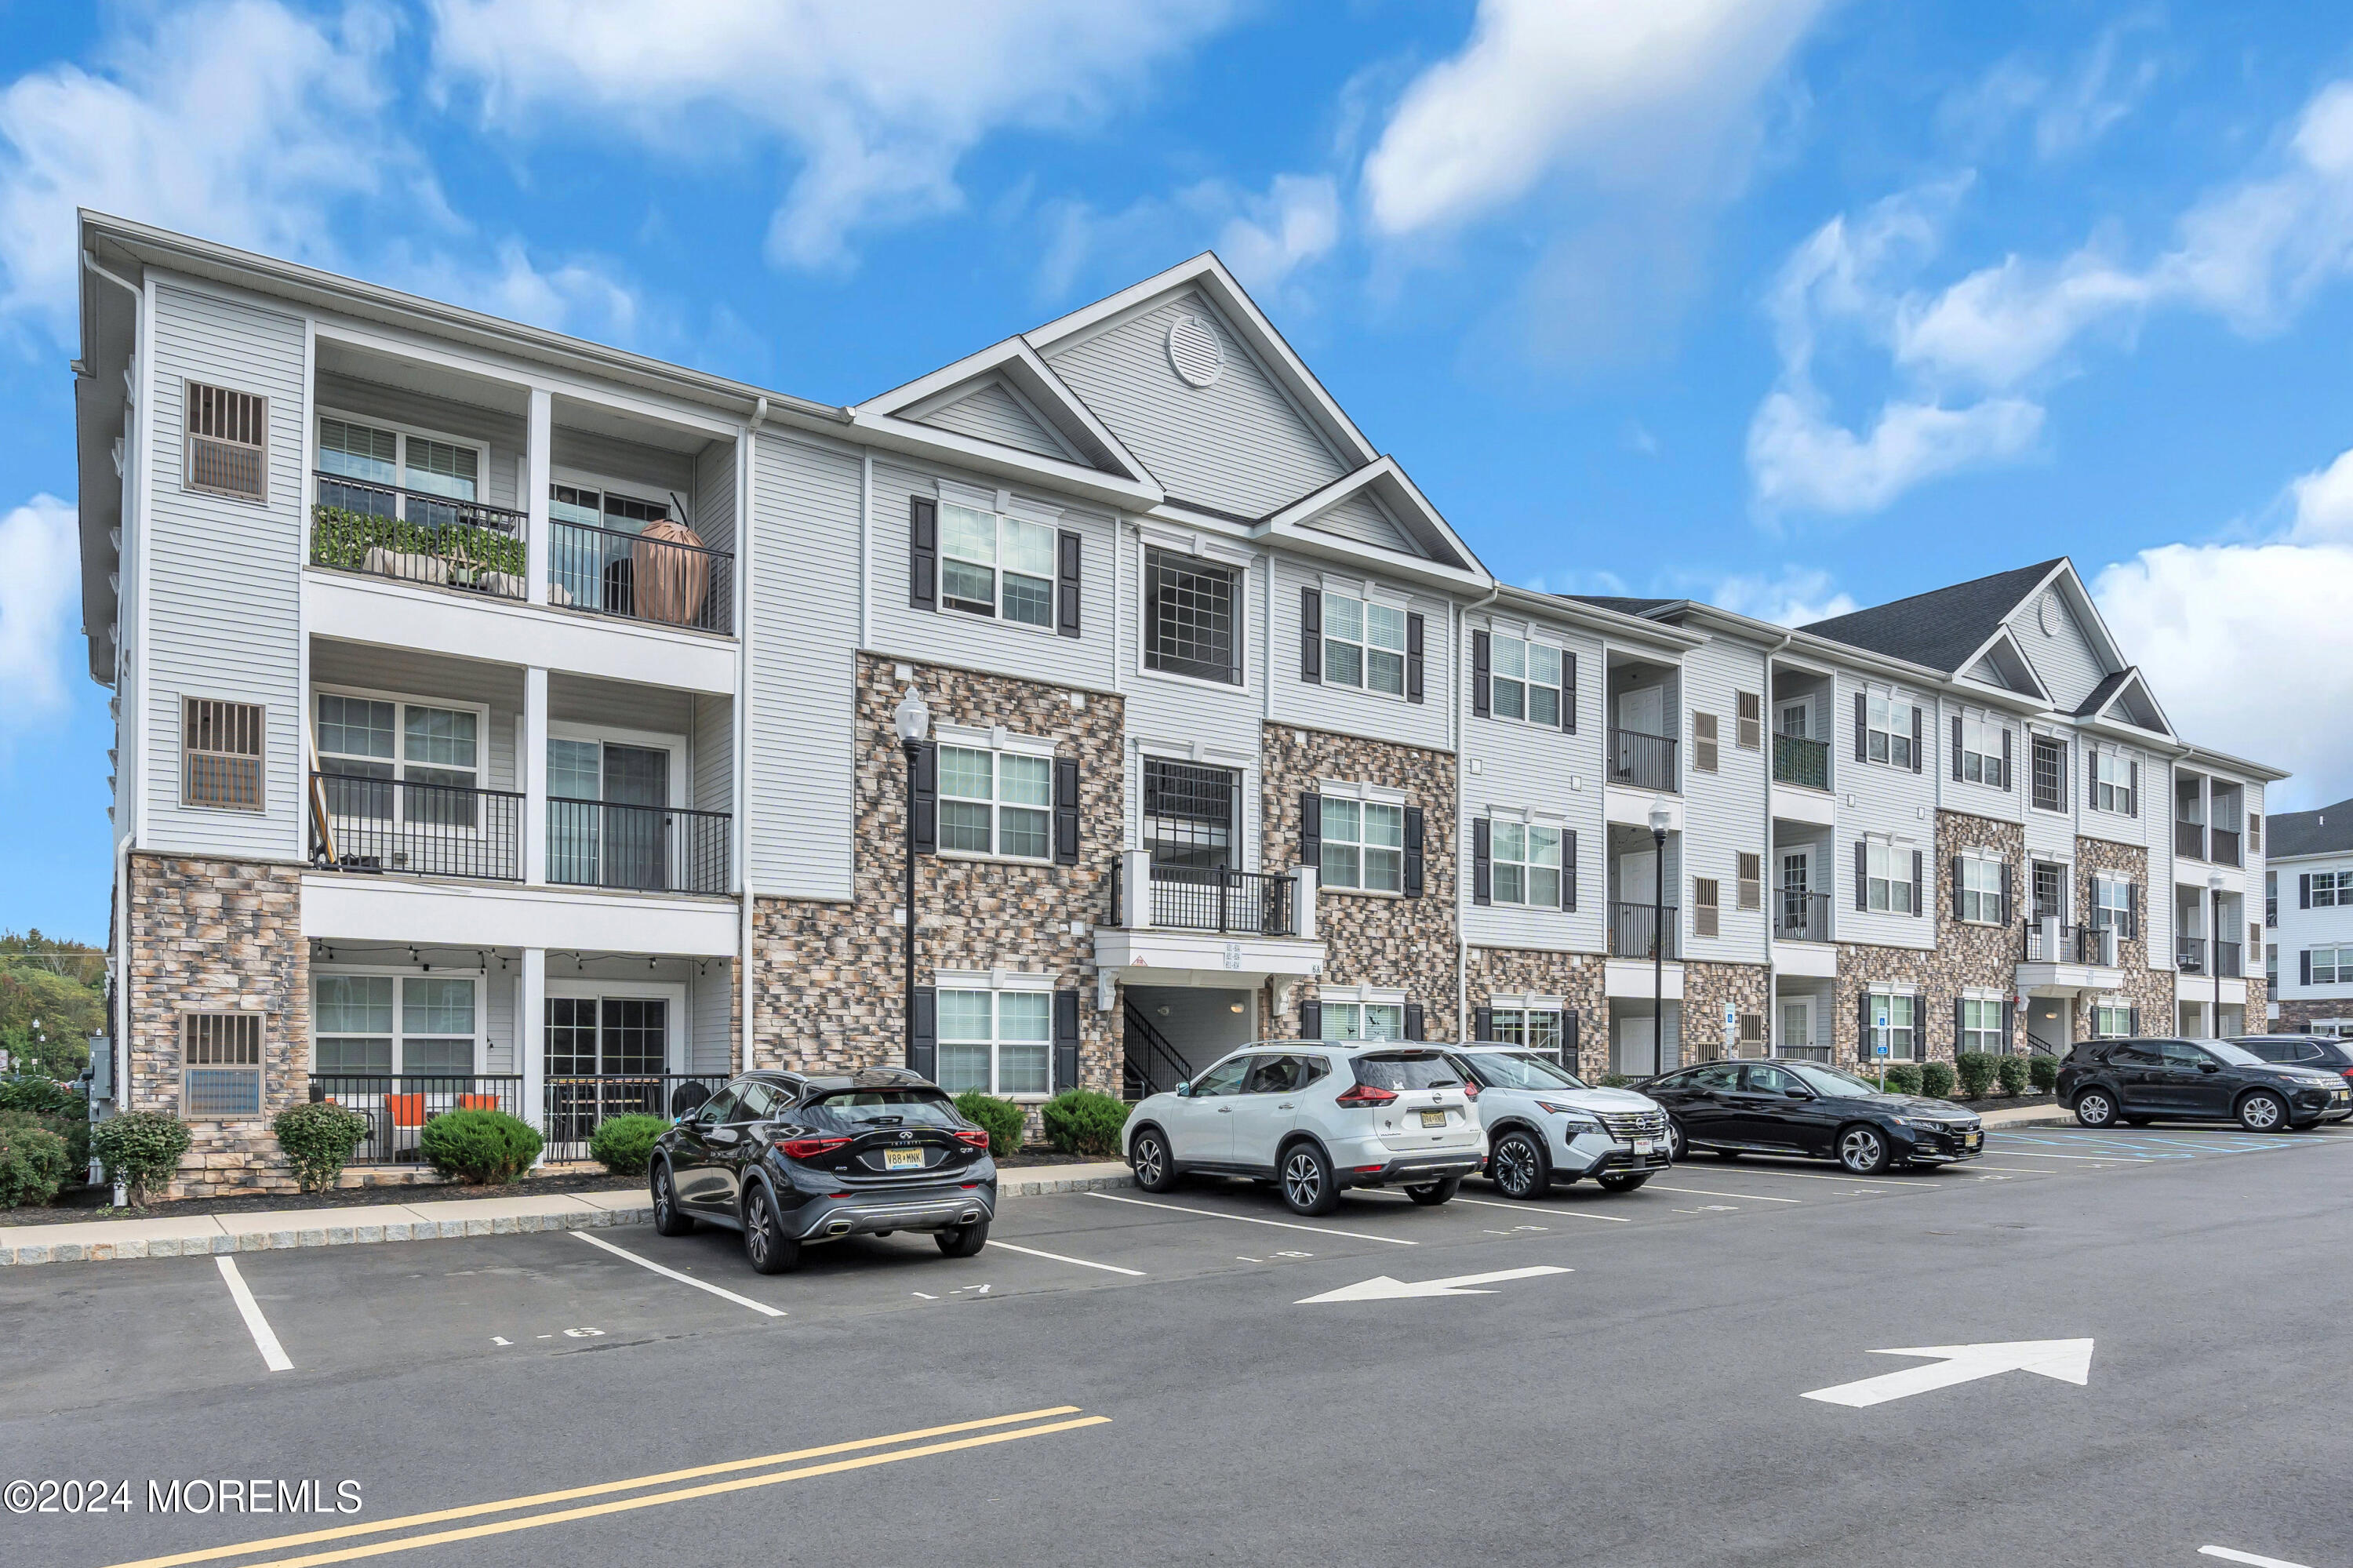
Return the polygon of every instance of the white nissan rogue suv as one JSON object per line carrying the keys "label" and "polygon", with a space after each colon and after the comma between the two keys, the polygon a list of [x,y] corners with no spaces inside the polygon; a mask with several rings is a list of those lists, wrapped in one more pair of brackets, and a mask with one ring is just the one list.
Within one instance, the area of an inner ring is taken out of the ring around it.
{"label": "white nissan rogue suv", "polygon": [[1478,1111],[1492,1141],[1486,1175],[1507,1196],[1517,1199],[1539,1198],[1553,1186],[1591,1177],[1607,1192],[1634,1191],[1669,1164],[1668,1118],[1657,1102],[1630,1090],[1589,1086],[1544,1054],[1509,1046],[1451,1046],[1450,1054],[1463,1076],[1479,1086]]}

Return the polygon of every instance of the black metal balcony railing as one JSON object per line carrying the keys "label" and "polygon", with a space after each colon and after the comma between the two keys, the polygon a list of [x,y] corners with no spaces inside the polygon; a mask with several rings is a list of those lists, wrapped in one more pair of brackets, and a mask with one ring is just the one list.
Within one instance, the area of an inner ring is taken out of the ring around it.
{"label": "black metal balcony railing", "polygon": [[520,881],[523,874],[521,828],[524,798],[521,794],[389,779],[313,772],[309,815],[314,861],[325,869]]}
{"label": "black metal balcony railing", "polygon": [[313,1073],[308,1078],[310,1101],[333,1103],[366,1117],[369,1129],[349,1161],[353,1165],[383,1165],[419,1160],[423,1127],[433,1118],[459,1109],[493,1109],[523,1118],[523,1080],[518,1075],[357,1075]]}
{"label": "black metal balcony railing", "polygon": [[552,604],[621,617],[724,633],[732,630],[732,554],[650,534],[634,534],[568,521],[551,523],[549,600]]}
{"label": "black metal balcony railing", "polygon": [[428,586],[448,587],[519,601],[528,598],[526,516],[514,510],[316,471],[310,560],[311,564]]}
{"label": "black metal balcony railing", "polygon": [[2242,979],[2242,945],[2234,941],[2218,940],[2213,945],[2215,962],[2215,972],[2221,979]]}
{"label": "black metal balcony railing", "polygon": [[[1152,866],[1145,919],[1155,928],[1283,937],[1299,934],[1295,878],[1288,874],[1252,873],[1203,867]],[[1116,926],[1125,921],[1124,862],[1114,859],[1110,876],[1111,922]]]}
{"label": "black metal balcony railing", "polygon": [[1830,747],[1826,741],[1777,733],[1773,736],[1773,779],[1777,782],[1825,790],[1830,788]]}
{"label": "black metal balcony railing", "polygon": [[2177,969],[2183,973],[2200,974],[2206,973],[2206,940],[2200,937],[2178,936],[2176,939],[2176,952]]}
{"label": "black metal balcony railing", "polygon": [[2199,860],[2206,859],[2205,829],[2203,823],[2177,820],[2174,824],[2175,854],[2179,857]]}
{"label": "black metal balcony railing", "polygon": [[552,1161],[588,1160],[590,1139],[602,1123],[620,1116],[645,1115],[669,1119],[690,1114],[728,1081],[729,1074],[649,1074],[551,1075],[543,1085],[545,1159]]}
{"label": "black metal balcony railing", "polygon": [[[1616,902],[1610,906],[1609,946],[1610,956],[1624,959],[1676,959],[1679,955],[1677,906],[1665,906],[1662,922],[1660,910],[1651,903]],[[1664,937],[1662,951],[1658,939],[1662,925]]]}
{"label": "black metal balcony railing", "polygon": [[2242,837],[2239,831],[2216,827],[2210,830],[2208,860],[2216,864],[2237,866],[2242,865]]}
{"label": "black metal balcony railing", "polygon": [[724,894],[730,889],[731,814],[679,808],[639,806],[564,798],[548,799],[547,877],[550,883],[639,891]]}
{"label": "black metal balcony railing", "polygon": [[1831,896],[1827,894],[1784,890],[1777,895],[1773,936],[1778,941],[1828,942],[1831,939],[1830,930]]}
{"label": "black metal balcony railing", "polygon": [[2105,962],[2105,926],[2097,922],[2079,925],[2063,922],[2058,925],[2055,948],[2046,942],[2044,923],[2038,918],[2024,922],[2021,953],[2023,961],[2063,963],[2100,966]]}
{"label": "black metal balcony railing", "polygon": [[1676,756],[1676,738],[1613,727],[1609,731],[1608,783],[1667,792],[1679,792]]}

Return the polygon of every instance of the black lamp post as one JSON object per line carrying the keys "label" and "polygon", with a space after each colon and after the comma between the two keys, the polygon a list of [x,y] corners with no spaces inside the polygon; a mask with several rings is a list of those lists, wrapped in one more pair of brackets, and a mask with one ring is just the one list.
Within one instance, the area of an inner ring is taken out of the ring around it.
{"label": "black lamp post", "polygon": [[2221,973],[2220,948],[2221,945],[2223,878],[2220,873],[2210,873],[2208,879],[2211,909],[2209,947],[2210,954],[2209,965],[2213,983],[2213,1001],[2210,1026],[2210,1038],[2221,1039]]}
{"label": "black lamp post", "polygon": [[928,731],[930,715],[918,692],[911,688],[893,711],[893,728],[902,745],[906,766],[906,826],[904,850],[902,946],[903,960],[903,1063],[912,1069],[915,1065],[914,1008],[915,916],[913,906],[915,878],[915,785],[922,747]]}
{"label": "black lamp post", "polygon": [[1655,802],[1647,818],[1654,839],[1654,909],[1652,947],[1654,964],[1653,1069],[1659,1072],[1669,1070],[1663,1057],[1664,846],[1672,817],[1662,801]]}

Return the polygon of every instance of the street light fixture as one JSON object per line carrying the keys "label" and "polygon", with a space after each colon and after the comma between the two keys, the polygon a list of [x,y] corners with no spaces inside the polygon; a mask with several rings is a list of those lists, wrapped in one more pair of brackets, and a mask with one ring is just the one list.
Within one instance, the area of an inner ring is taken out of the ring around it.
{"label": "street light fixture", "polygon": [[915,874],[915,785],[917,769],[931,715],[918,691],[911,687],[892,713],[893,728],[902,747],[906,767],[906,790],[902,928],[903,980],[902,993],[903,1063],[912,1069],[915,1065],[914,1002],[915,920],[913,906]]}
{"label": "street light fixture", "polygon": [[1663,959],[1664,936],[1663,915],[1664,851],[1667,834],[1673,819],[1663,800],[1655,800],[1647,817],[1654,842],[1654,901],[1652,942],[1654,967],[1653,1051],[1653,1070],[1661,1073],[1668,1069],[1663,1058]]}
{"label": "street light fixture", "polygon": [[2210,960],[2214,997],[2210,1022],[2210,1037],[2219,1039],[2221,1035],[2221,966],[2222,894],[2225,880],[2219,872],[2210,872],[2207,882],[2210,892],[2211,930],[2209,944],[2211,950]]}

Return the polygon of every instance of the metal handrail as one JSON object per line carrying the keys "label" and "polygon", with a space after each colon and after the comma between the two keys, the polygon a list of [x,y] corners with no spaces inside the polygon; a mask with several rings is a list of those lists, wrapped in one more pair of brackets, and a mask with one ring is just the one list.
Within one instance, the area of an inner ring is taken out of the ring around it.
{"label": "metal handrail", "polygon": [[730,890],[732,813],[672,807],[654,807],[551,796],[548,800],[547,880],[555,884],[645,891],[724,894]]}
{"label": "metal handrail", "polygon": [[2234,866],[2242,865],[2242,839],[2240,831],[2217,827],[2209,829],[2209,859],[2211,863]]}
{"label": "metal handrail", "polygon": [[1773,935],[1775,939],[1788,941],[1828,942],[1831,939],[1830,930],[1831,897],[1829,894],[1784,890],[1777,895],[1778,901],[1775,911]]}
{"label": "metal handrail", "polygon": [[1296,883],[1291,875],[1224,870],[1158,866],[1151,868],[1148,918],[1154,928],[1279,936],[1297,934],[1293,895]]}
{"label": "metal handrail", "polygon": [[2242,978],[2242,945],[2234,941],[2218,940],[2213,943],[2215,957],[2215,971],[2219,978],[2229,979]]}
{"label": "metal handrail", "polygon": [[709,546],[560,519],[551,521],[549,597],[552,604],[623,618],[724,633],[731,630],[733,553]]}
{"label": "metal handrail", "polygon": [[1667,792],[1679,792],[1675,737],[1621,728],[1612,727],[1608,736],[1607,781],[1612,784]]}
{"label": "metal handrail", "polygon": [[310,775],[309,819],[312,862],[322,869],[521,881],[523,875],[521,827],[524,796],[517,792],[315,771]]}
{"label": "metal handrail", "polygon": [[1778,782],[1824,790],[1830,788],[1830,745],[1825,741],[1776,732],[1773,738],[1773,779]]}
{"label": "metal handrail", "polygon": [[[1679,924],[1677,906],[1668,905],[1662,911],[1650,902],[1620,902],[1612,903],[1609,930],[1610,956],[1624,959],[1678,958]],[[1662,926],[1664,934],[1663,951],[1653,938]]]}
{"label": "metal handrail", "polygon": [[516,510],[314,470],[311,564],[427,586],[448,587],[517,600],[528,599],[526,514]]}
{"label": "metal handrail", "polygon": [[368,1128],[348,1163],[354,1165],[378,1165],[421,1160],[420,1147],[424,1125],[436,1117],[459,1109],[487,1109],[523,1116],[523,1078],[519,1075],[363,1074],[313,1073],[308,1075],[308,1096],[311,1103],[332,1103],[357,1112],[367,1119]]}
{"label": "metal handrail", "polygon": [[2175,823],[2175,853],[2180,857],[2201,860],[2206,858],[2205,827],[2203,823],[2176,819]]}
{"label": "metal handrail", "polygon": [[545,1158],[555,1161],[588,1159],[590,1139],[603,1122],[620,1116],[645,1115],[669,1120],[691,1112],[727,1083],[730,1074],[681,1074],[650,1072],[607,1074],[552,1074],[545,1079],[543,1093]]}
{"label": "metal handrail", "polygon": [[[1123,1009],[1123,1086],[1137,1091],[1128,1097],[1141,1098],[1171,1087],[1189,1075],[1186,1062],[1132,1000]],[[1167,1084],[1161,1083],[1155,1068],[1169,1075]],[[1139,1063],[1134,1046],[1141,1043],[1144,1059]]]}
{"label": "metal handrail", "polygon": [[2183,935],[2176,938],[2176,962],[2178,970],[2187,973],[2206,973],[2205,938]]}

